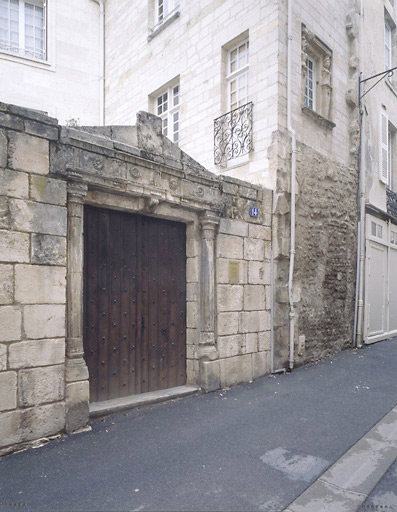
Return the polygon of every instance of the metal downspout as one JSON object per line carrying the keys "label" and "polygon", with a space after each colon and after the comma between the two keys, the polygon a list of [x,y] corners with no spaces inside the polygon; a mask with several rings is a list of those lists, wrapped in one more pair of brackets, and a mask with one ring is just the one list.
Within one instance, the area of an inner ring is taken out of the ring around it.
{"label": "metal downspout", "polygon": [[[364,282],[365,250],[365,141],[364,118],[364,113],[360,98],[361,92],[359,82],[359,100],[360,130],[359,153],[359,190],[360,218],[358,226],[359,232],[358,240],[359,248],[359,271],[357,277],[359,285],[359,289],[357,305],[357,322],[356,345],[359,349],[363,346],[364,324]],[[360,76],[364,73],[364,21],[363,0],[360,0],[360,65],[361,69]]]}
{"label": "metal downspout", "polygon": [[290,253],[289,276],[288,282],[289,304],[290,309],[289,318],[290,331],[289,336],[289,369],[292,370],[294,366],[294,342],[295,320],[295,314],[293,300],[293,277],[295,249],[295,206],[296,162],[296,135],[295,131],[292,127],[291,118],[291,63],[292,58],[291,54],[292,32],[292,0],[288,0],[288,31],[287,54],[287,120],[288,130],[291,135],[291,192],[290,245]]}
{"label": "metal downspout", "polygon": [[100,91],[100,125],[104,127],[105,121],[105,9],[104,0],[92,0],[99,5],[100,9],[100,79],[99,83]]}

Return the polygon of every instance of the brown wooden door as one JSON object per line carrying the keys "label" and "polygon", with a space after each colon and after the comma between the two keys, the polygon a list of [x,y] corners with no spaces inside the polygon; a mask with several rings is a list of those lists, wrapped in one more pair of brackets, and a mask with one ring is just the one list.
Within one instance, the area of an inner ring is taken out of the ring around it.
{"label": "brown wooden door", "polygon": [[87,206],[85,210],[84,231],[84,353],[89,372],[91,401],[99,401],[182,385],[186,383],[186,277],[185,224]]}

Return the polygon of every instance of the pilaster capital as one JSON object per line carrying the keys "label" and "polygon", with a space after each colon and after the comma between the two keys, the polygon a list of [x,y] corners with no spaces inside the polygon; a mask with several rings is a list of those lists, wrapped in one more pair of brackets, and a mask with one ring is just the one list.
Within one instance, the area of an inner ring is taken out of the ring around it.
{"label": "pilaster capital", "polygon": [[204,211],[200,216],[201,235],[203,239],[207,239],[213,240],[215,235],[215,231],[220,221],[220,217],[215,213],[211,211]]}
{"label": "pilaster capital", "polygon": [[87,195],[88,189],[88,185],[84,183],[75,181],[69,181],[67,185],[68,200],[69,202],[78,203],[82,204],[85,196]]}

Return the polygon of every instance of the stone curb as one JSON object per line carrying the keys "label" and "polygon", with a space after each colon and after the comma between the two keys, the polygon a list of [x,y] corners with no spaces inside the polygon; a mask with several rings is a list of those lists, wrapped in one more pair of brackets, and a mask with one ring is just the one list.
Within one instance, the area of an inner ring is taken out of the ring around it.
{"label": "stone curb", "polygon": [[392,464],[397,459],[397,405],[333,465],[303,493],[284,510],[284,512],[332,512],[356,512]]}
{"label": "stone curb", "polygon": [[194,394],[200,391],[200,388],[193,386],[180,386],[153,392],[144,393],[137,395],[109,400],[104,402],[99,402],[90,404],[89,413],[91,418],[94,417],[103,416],[128,409],[139,407],[177,398],[180,398]]}

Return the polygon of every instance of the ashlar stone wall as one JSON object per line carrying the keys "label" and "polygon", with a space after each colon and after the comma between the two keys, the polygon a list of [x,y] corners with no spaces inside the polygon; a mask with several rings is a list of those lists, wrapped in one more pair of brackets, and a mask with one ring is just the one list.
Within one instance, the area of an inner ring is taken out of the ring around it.
{"label": "ashlar stone wall", "polygon": [[209,172],[161,134],[161,119],[141,111],[134,127],[96,127],[72,128],[58,127],[56,120],[10,105],[0,104],[0,308],[0,453],[4,453],[43,437],[64,431],[73,433],[89,422],[89,374],[84,358],[83,327],[83,284],[84,204],[181,222],[186,225],[186,357],[187,384],[196,385],[206,392],[257,378],[270,372],[270,265],[272,212],[272,192],[259,186]]}
{"label": "ashlar stone wall", "polygon": [[57,120],[28,111],[0,104],[0,448],[18,444],[54,434],[63,429],[65,421],[65,320],[66,236],[67,222],[66,199],[66,181],[49,176],[49,142],[58,138]]}

